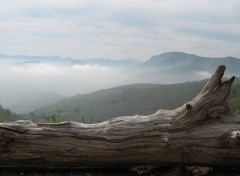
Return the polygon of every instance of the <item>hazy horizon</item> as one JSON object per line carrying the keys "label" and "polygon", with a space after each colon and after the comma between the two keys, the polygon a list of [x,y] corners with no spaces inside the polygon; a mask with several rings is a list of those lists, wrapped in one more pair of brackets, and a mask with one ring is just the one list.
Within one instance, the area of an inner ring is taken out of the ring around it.
{"label": "hazy horizon", "polygon": [[[81,58],[73,57],[67,56],[69,57],[64,57],[60,55],[40,55],[22,54],[12,54],[0,53],[0,55],[2,55],[14,57],[37,57],[42,58],[40,57],[49,58],[54,58],[56,57],[62,59],[67,59],[80,61],[89,60],[99,59],[108,60],[114,60],[118,61],[127,60],[135,60],[141,62],[147,61],[148,60],[152,58],[150,57],[156,56],[167,53],[181,53],[192,54],[198,56],[209,58],[218,58],[233,57],[237,59],[240,59],[240,57],[236,57],[230,54],[226,55],[218,56],[219,57],[215,56],[205,55],[201,55],[194,53],[185,52],[181,51],[177,51],[173,50],[175,51],[167,51],[160,53],[156,53],[152,55],[145,58],[139,59],[141,58],[129,58],[131,57],[114,58],[109,56],[107,57],[97,57],[99,56],[91,57]],[[0,61],[1,63],[1,59]]]}

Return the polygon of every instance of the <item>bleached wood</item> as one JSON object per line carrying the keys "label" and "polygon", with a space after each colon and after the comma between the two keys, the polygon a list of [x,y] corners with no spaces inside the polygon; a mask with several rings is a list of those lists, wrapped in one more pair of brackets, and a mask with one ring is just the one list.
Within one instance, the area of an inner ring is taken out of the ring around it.
{"label": "bleached wood", "polygon": [[30,121],[22,120],[10,123],[0,123],[0,168],[70,168],[74,169],[79,168],[85,168],[108,167],[151,164],[156,165],[193,164],[225,166],[240,166],[240,118],[229,114],[229,107],[228,102],[230,89],[235,77],[223,82],[221,80],[225,70],[225,66],[219,66],[217,70],[199,94],[193,100],[174,110],[159,110],[155,114],[148,116],[132,116],[118,117],[101,123],[91,124],[86,124],[75,122],[64,122],[56,124],[36,124]]}

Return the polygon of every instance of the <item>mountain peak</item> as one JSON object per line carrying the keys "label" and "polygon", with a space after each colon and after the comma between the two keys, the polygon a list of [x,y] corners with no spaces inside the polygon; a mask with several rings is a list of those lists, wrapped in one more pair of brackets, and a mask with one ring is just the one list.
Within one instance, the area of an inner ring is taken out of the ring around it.
{"label": "mountain peak", "polygon": [[189,57],[200,57],[196,55],[183,52],[176,51],[172,51],[170,52],[165,52],[159,55],[153,56],[154,57],[163,57],[174,58],[179,59]]}
{"label": "mountain peak", "polygon": [[179,51],[171,51],[169,52],[165,52],[159,55],[177,55],[175,54],[180,55],[193,55],[191,54]]}
{"label": "mountain peak", "polygon": [[[224,57],[214,58],[197,56],[197,55],[174,51],[175,52],[168,52],[153,56],[151,58],[140,65],[134,70],[138,73],[145,72],[137,79],[136,83],[143,80],[153,80],[150,82],[158,82],[162,83],[164,81],[168,80],[168,83],[172,83],[177,81],[199,80],[207,77],[202,75],[209,75],[220,65],[225,65],[228,67],[228,71],[226,72],[226,76],[231,75],[239,76],[240,59],[232,57]],[[172,79],[173,81],[169,81]]]}
{"label": "mountain peak", "polygon": [[156,68],[162,70],[180,66],[190,62],[198,62],[198,61],[200,57],[195,55],[182,52],[179,52],[175,51],[173,52],[168,52],[153,56],[148,60],[141,64],[140,67],[149,68]]}

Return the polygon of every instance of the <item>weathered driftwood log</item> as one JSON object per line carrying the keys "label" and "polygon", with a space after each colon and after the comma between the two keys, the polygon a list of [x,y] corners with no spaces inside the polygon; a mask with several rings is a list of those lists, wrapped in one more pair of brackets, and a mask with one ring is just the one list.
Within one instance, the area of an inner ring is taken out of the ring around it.
{"label": "weathered driftwood log", "polygon": [[225,66],[219,66],[216,72],[198,95],[191,101],[181,107],[174,110],[159,110],[155,114],[148,116],[134,116],[118,117],[101,123],[91,124],[85,124],[74,122],[66,122],[55,124],[36,124],[29,121],[18,121],[10,123],[0,123],[0,168],[89,168],[140,165],[150,164],[157,165],[189,164],[233,166],[240,166],[240,124],[240,118],[229,114],[228,98],[231,86],[234,80],[234,77],[224,82],[221,80],[225,70]]}

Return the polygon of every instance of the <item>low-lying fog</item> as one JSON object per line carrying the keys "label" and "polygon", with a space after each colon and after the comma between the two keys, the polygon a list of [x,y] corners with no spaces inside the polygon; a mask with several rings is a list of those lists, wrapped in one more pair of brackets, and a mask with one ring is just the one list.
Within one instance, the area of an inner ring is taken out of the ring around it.
{"label": "low-lying fog", "polygon": [[1,62],[0,65],[0,78],[1,82],[0,91],[0,104],[7,108],[15,110],[14,107],[22,103],[23,104],[27,102],[24,102],[33,98],[38,99],[40,95],[41,99],[44,95],[51,94],[65,96],[72,96],[78,94],[92,92],[100,89],[107,88],[119,85],[123,81],[125,76],[123,76],[124,72],[122,69],[116,68],[112,68],[103,66],[95,65],[60,65],[41,63],[33,63],[15,64],[5,63]]}
{"label": "low-lying fog", "polygon": [[31,63],[27,64],[16,64],[12,65],[8,64],[0,64],[0,77],[1,81],[4,86],[0,87],[1,92],[8,92],[9,90],[16,91],[19,89],[21,90],[30,89],[47,92],[52,92],[63,95],[68,96],[74,95],[78,93],[84,93],[108,87],[116,84],[121,82],[122,78],[118,69],[95,65],[74,65],[70,66],[58,65],[53,65],[41,63]]}
{"label": "low-lying fog", "polygon": [[166,70],[162,70],[162,72],[158,72],[158,70],[151,69],[146,71],[142,68],[127,65],[124,67],[108,66],[93,64],[65,63],[69,59],[64,59],[64,63],[54,62],[55,63],[42,62],[31,60],[26,62],[22,60],[16,62],[15,60],[11,61],[7,59],[0,61],[0,78],[1,82],[0,91],[0,105],[13,111],[19,113],[27,113],[34,110],[62,100],[67,97],[79,94],[88,93],[102,89],[123,85],[137,83],[158,83],[165,84],[183,82],[189,80],[199,80],[208,78],[211,74],[206,71],[196,71],[192,74],[179,73],[175,73],[174,69]]}

